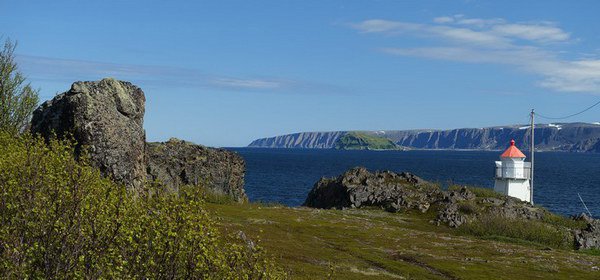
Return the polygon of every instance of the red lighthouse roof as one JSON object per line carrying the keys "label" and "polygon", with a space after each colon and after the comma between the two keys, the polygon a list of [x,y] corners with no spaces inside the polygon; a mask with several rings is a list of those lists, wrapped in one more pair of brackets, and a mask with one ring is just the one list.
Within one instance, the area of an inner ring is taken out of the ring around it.
{"label": "red lighthouse roof", "polygon": [[510,147],[504,151],[500,157],[503,158],[523,158],[527,157],[515,146],[515,142],[516,141],[512,140],[510,142]]}

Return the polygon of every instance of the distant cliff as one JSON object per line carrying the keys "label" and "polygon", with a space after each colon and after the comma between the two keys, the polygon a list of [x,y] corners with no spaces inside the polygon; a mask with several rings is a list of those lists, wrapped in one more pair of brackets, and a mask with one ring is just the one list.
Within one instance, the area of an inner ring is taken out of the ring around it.
{"label": "distant cliff", "polygon": [[341,136],[346,134],[348,132],[342,131],[338,131],[336,132],[311,132],[297,133],[273,137],[259,139],[252,142],[248,147],[275,148],[299,148],[322,149],[328,149],[333,148],[336,142]]}
{"label": "distant cliff", "polygon": [[[514,139],[520,148],[527,151],[530,141],[530,130],[528,125],[512,125],[511,126],[480,128],[467,128],[447,130],[362,131],[366,133],[380,136],[390,139],[399,146],[420,149],[461,149],[484,150],[497,150],[504,149],[510,140]],[[537,124],[535,131],[535,141],[536,149],[548,151],[595,152],[600,152],[600,123],[557,123],[555,124]],[[336,143],[341,136],[346,135],[348,131],[338,131],[336,132],[305,132],[260,139],[253,141],[248,147],[275,148],[317,148],[326,149],[335,148]]]}

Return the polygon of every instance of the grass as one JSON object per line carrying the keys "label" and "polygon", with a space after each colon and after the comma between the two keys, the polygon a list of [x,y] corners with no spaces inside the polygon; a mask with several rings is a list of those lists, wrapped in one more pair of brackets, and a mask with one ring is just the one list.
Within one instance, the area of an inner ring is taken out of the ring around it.
{"label": "grass", "polygon": [[600,249],[586,249],[578,251],[583,254],[594,256],[600,256]]}
{"label": "grass", "polygon": [[201,195],[203,200],[209,203],[216,204],[231,205],[239,203],[235,200],[229,195],[214,191],[208,188],[200,187],[202,186],[196,186],[201,189]]}
{"label": "grass", "polygon": [[[222,231],[231,232],[244,231],[248,237],[257,242],[287,270],[291,279],[492,279],[600,279],[600,272],[593,267],[600,267],[600,259],[597,252],[581,253],[558,246],[550,251],[537,242],[500,236],[474,237],[443,226],[436,226],[428,222],[433,218],[430,213],[421,214],[416,212],[390,213],[379,210],[324,210],[304,208],[270,207],[250,204],[207,204],[208,209],[218,217]],[[551,236],[550,241],[559,242]]]}
{"label": "grass", "polygon": [[576,229],[583,229],[587,227],[587,222],[580,220],[579,221],[568,218],[561,215],[554,214],[549,212],[545,213],[543,221],[552,225],[556,226],[569,228]]}
{"label": "grass", "polygon": [[391,150],[400,148],[394,142],[386,138],[361,132],[348,132],[337,140],[334,147],[337,149],[350,150]]}
{"label": "grass", "polygon": [[573,249],[573,242],[568,230],[545,223],[539,221],[507,218],[497,215],[482,215],[477,220],[465,224],[458,229],[459,232],[478,237],[492,238],[497,237],[502,237],[506,240],[520,240],[554,248]]}
{"label": "grass", "polygon": [[[467,189],[475,194],[477,197],[482,198],[505,198],[505,196],[497,192],[490,188],[475,187],[471,186],[466,186]],[[452,185],[448,187],[449,192],[450,191],[459,190],[464,187],[460,185]]]}

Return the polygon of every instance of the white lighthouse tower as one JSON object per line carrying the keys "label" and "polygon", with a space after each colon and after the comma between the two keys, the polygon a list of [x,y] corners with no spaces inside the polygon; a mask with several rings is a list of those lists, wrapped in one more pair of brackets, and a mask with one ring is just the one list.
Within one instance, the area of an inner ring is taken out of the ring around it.
{"label": "white lighthouse tower", "polygon": [[526,156],[515,146],[515,140],[510,140],[510,147],[500,155],[501,161],[495,161],[496,166],[494,190],[497,192],[520,199],[527,202],[531,202],[530,177],[531,163],[524,161]]}

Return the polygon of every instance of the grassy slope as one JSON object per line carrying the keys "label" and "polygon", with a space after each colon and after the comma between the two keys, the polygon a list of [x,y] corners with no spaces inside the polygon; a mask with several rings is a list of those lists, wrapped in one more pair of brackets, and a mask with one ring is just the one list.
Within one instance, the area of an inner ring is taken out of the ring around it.
{"label": "grassy slope", "polygon": [[398,149],[399,147],[392,141],[386,138],[368,134],[360,132],[349,132],[338,139],[335,144],[335,149],[354,150],[361,150],[365,149],[374,150],[385,150]]}
{"label": "grassy slope", "polygon": [[431,217],[421,214],[393,214],[378,210],[320,210],[304,208],[269,207],[253,204],[235,205],[208,204],[208,208],[219,218],[223,230],[234,233],[242,229],[251,239],[256,240],[288,270],[292,279],[326,279],[332,274],[333,279],[430,279],[600,279],[600,256],[587,255],[567,250],[544,250],[543,246],[514,244],[462,236],[444,226],[439,227],[429,224]]}

